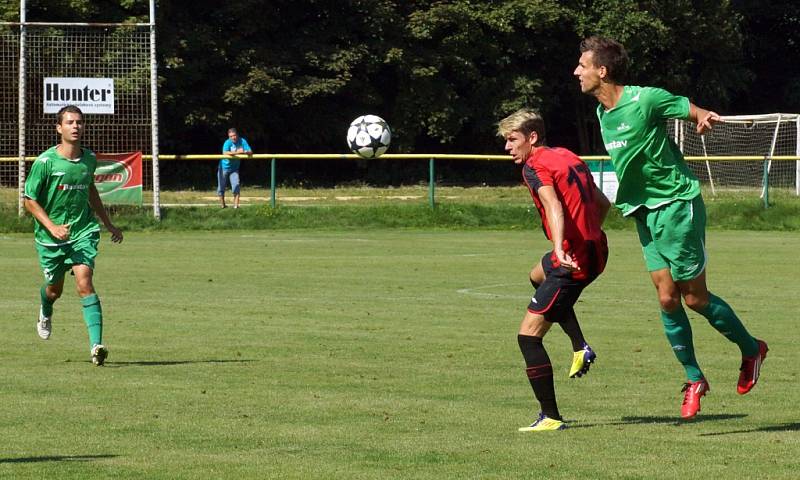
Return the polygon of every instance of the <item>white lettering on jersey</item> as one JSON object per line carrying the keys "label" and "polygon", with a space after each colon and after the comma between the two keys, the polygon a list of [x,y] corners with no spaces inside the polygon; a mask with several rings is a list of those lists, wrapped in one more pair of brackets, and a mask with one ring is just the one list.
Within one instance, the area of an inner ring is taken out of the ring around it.
{"label": "white lettering on jersey", "polygon": [[627,140],[618,141],[616,140],[605,144],[605,147],[607,151],[609,151],[625,147],[627,144]]}

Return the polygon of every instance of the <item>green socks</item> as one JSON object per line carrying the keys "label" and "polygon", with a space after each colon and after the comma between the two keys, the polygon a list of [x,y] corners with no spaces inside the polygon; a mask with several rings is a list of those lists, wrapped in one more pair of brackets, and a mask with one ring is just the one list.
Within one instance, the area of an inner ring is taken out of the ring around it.
{"label": "green socks", "polygon": [[51,317],[53,313],[53,304],[55,303],[49,300],[46,294],[46,285],[44,285],[40,288],[40,292],[42,312],[45,317]]}
{"label": "green socks", "polygon": [[90,343],[90,348],[97,344],[102,344],[102,311],[99,298],[96,293],[91,295],[81,298],[81,302],[83,307],[83,315],[88,331]]}
{"label": "green socks", "polygon": [[688,379],[693,382],[704,378],[696,359],[693,344],[691,326],[683,306],[672,312],[667,312],[661,311],[661,317],[664,327],[665,333],[675,355],[684,368]]}
{"label": "green socks", "polygon": [[[713,327],[732,342],[737,344],[743,356],[756,356],[759,352],[758,343],[748,332],[730,306],[721,298],[709,293],[709,302],[699,313],[705,317]],[[685,311],[682,306],[673,312],[661,312],[665,333],[679,362],[684,366],[689,381],[699,381],[703,376],[696,360],[693,347],[691,326]]]}
{"label": "green socks", "polygon": [[705,317],[714,328],[721,333],[729,340],[738,345],[743,356],[756,356],[759,352],[759,348],[755,339],[750,335],[733,310],[725,301],[709,292],[709,302],[703,310],[698,312]]}

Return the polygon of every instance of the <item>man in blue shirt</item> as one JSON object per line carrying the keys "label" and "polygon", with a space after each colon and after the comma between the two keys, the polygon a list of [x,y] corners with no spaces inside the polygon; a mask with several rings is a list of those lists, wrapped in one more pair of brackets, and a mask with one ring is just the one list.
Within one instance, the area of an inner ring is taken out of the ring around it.
{"label": "man in blue shirt", "polygon": [[222,208],[226,208],[225,197],[225,191],[229,183],[234,196],[234,208],[239,208],[240,198],[240,186],[239,171],[240,161],[237,155],[251,155],[252,151],[246,139],[239,136],[235,128],[228,129],[228,139],[224,142],[221,153],[230,155],[220,159],[217,173],[218,185],[217,193],[221,201]]}

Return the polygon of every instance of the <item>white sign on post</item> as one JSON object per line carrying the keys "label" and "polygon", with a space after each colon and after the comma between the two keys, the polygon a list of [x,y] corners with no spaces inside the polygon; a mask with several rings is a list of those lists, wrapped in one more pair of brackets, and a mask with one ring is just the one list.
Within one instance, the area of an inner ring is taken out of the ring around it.
{"label": "white sign on post", "polygon": [[114,114],[114,80],[110,78],[77,78],[47,77],[44,80],[44,113],[57,113],[63,106],[74,105],[80,108],[84,114]]}

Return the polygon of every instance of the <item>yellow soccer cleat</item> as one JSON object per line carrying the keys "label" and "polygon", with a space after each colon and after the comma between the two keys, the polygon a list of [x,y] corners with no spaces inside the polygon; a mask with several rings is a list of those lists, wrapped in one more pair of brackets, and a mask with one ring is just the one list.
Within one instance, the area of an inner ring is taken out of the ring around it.
{"label": "yellow soccer cleat", "polygon": [[595,362],[596,358],[595,352],[585,342],[582,349],[573,353],[573,358],[571,368],[569,374],[569,378],[581,377],[589,371],[591,364]]}
{"label": "yellow soccer cleat", "polygon": [[537,420],[529,426],[519,428],[519,432],[544,431],[550,431],[563,430],[567,428],[567,426],[563,421],[550,418],[541,412]]}

